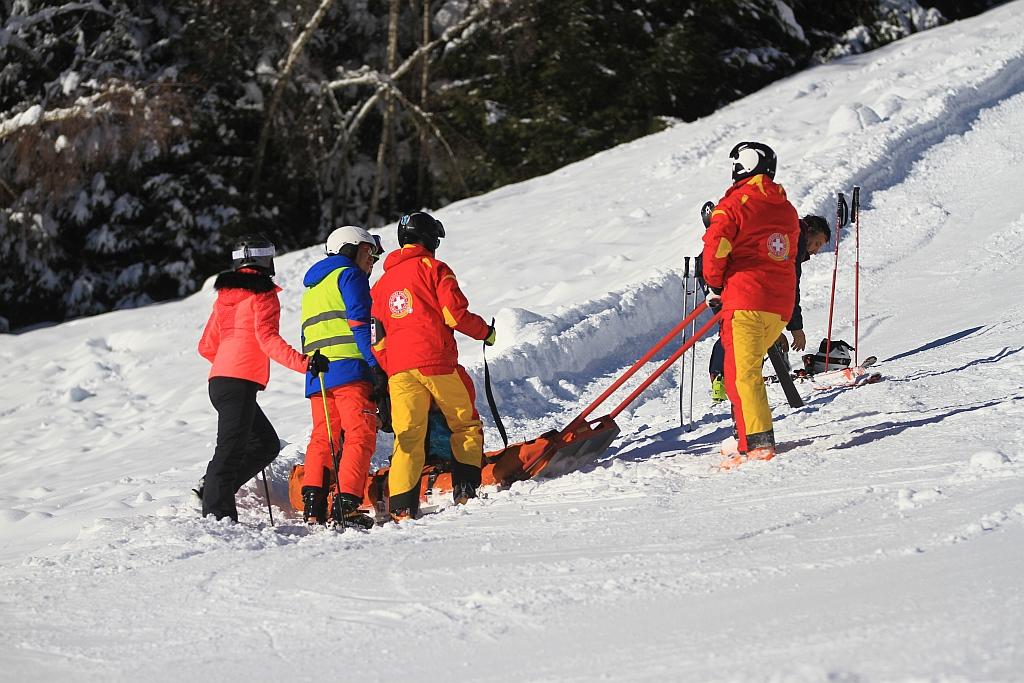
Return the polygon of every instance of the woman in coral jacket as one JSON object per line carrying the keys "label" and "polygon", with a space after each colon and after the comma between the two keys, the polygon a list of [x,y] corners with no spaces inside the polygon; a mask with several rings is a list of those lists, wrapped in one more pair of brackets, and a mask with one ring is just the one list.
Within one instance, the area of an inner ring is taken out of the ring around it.
{"label": "woman in coral jacket", "polygon": [[276,431],[257,404],[257,392],[265,389],[269,379],[270,359],[297,372],[305,373],[310,360],[291,347],[279,334],[280,304],[278,298],[279,287],[271,279],[274,274],[274,245],[262,237],[241,238],[232,253],[233,270],[219,273],[214,286],[219,294],[198,346],[199,353],[213,364],[209,377],[209,397],[218,414],[218,431],[215,451],[197,493],[202,497],[202,515],[212,514],[218,519],[228,518],[237,522],[235,495],[239,488],[273,461],[279,453],[280,443]]}
{"label": "woman in coral jacket", "polygon": [[373,351],[388,376],[395,445],[389,473],[389,510],[396,521],[416,516],[419,500],[420,477],[425,459],[425,440],[431,403],[439,407],[451,431],[453,496],[457,504],[476,496],[483,453],[483,436],[481,422],[475,408],[475,391],[471,380],[458,360],[455,330],[493,346],[495,330],[479,316],[469,311],[467,302],[450,267],[433,256],[445,234],[442,224],[427,213],[414,213],[402,217],[398,230],[400,249],[386,256],[383,275],[372,288],[372,315],[377,327]]}
{"label": "woman in coral jacket", "polygon": [[754,142],[740,142],[731,151],[733,184],[712,211],[710,225],[703,238],[702,270],[704,278],[711,291],[707,298],[709,306],[722,311],[721,339],[725,350],[725,388],[733,406],[739,453],[722,464],[728,468],[750,459],[769,460],[775,456],[775,442],[771,415],[761,370],[764,355],[782,332],[793,313],[796,293],[796,274],[795,261],[800,230],[797,211],[787,199],[784,189],[773,181],[777,164],[775,153],[765,144]]}

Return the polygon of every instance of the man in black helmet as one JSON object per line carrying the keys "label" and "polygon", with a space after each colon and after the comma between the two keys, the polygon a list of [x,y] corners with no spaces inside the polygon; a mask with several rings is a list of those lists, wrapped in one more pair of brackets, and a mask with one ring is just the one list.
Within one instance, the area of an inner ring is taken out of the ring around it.
{"label": "man in black helmet", "polygon": [[397,229],[400,249],[386,256],[383,275],[372,289],[372,314],[375,324],[374,354],[389,378],[392,426],[396,437],[388,482],[390,513],[396,521],[416,516],[419,502],[420,478],[425,459],[425,440],[431,403],[437,406],[451,430],[453,498],[457,504],[476,496],[484,448],[481,422],[475,408],[475,391],[471,380],[458,360],[455,330],[492,346],[496,331],[479,316],[469,311],[467,302],[450,267],[433,256],[445,234],[443,224],[428,214],[420,212],[403,216]]}

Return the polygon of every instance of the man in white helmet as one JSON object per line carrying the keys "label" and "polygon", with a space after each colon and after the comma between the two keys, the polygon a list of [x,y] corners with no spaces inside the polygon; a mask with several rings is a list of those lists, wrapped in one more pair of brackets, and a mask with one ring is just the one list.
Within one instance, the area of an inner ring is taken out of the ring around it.
{"label": "man in white helmet", "polygon": [[[311,403],[313,429],[305,457],[303,487],[304,519],[311,524],[328,522],[328,515],[336,522],[372,526],[372,519],[358,511],[362,499],[371,457],[375,449],[377,422],[374,396],[376,387],[386,386],[387,381],[372,352],[370,328],[371,303],[369,275],[383,251],[379,238],[356,226],[344,226],[332,231],[326,242],[326,257],[312,266],[304,276],[305,291],[302,301],[302,349],[314,358],[306,377],[305,394]],[[329,514],[327,503],[334,469],[327,427],[328,418],[335,450],[342,441],[340,460],[336,473],[338,488]],[[321,376],[326,396],[327,417],[321,386]]]}

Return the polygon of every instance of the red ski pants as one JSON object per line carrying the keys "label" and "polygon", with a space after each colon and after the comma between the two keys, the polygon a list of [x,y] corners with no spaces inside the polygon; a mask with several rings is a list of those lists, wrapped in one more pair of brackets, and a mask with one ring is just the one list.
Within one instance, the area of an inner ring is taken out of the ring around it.
{"label": "red ski pants", "polygon": [[731,402],[738,435],[739,449],[742,453],[748,450],[747,435],[768,433],[773,429],[771,412],[763,379],[762,367],[765,354],[785,328],[786,323],[778,314],[761,311],[741,310],[727,310],[722,313],[721,338],[725,351],[725,388]]}
{"label": "red ski pants", "polygon": [[[370,399],[371,385],[367,382],[355,382],[326,390],[326,402],[330,417],[330,424],[335,450],[343,440],[338,477],[340,492],[363,497],[371,459],[376,446],[376,406]],[[323,486],[323,468],[334,471],[324,409],[324,397],[319,393],[310,397],[313,423],[312,434],[306,450],[304,466],[303,486]]]}

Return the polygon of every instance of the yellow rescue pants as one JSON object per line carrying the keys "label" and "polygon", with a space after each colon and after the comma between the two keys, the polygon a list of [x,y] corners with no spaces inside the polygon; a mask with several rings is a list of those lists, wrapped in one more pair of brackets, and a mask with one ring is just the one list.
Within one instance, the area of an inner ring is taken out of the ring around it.
{"label": "yellow rescue pants", "polygon": [[762,374],[763,357],[785,328],[786,322],[778,314],[761,311],[733,310],[723,312],[721,337],[725,351],[725,388],[732,404],[738,434],[739,448],[742,453],[748,450],[747,435],[757,435],[772,431],[772,418]]}
{"label": "yellow rescue pants", "polygon": [[482,425],[475,407],[475,392],[471,379],[460,365],[454,373],[435,375],[427,375],[416,369],[399,372],[389,378],[389,386],[395,442],[388,482],[392,507],[412,507],[418,503],[420,479],[425,460],[425,442],[429,412],[432,400],[441,411],[452,433],[451,442],[452,454],[457,462],[480,469],[483,453],[483,438]]}

